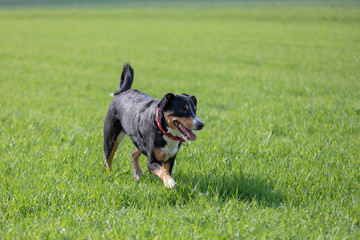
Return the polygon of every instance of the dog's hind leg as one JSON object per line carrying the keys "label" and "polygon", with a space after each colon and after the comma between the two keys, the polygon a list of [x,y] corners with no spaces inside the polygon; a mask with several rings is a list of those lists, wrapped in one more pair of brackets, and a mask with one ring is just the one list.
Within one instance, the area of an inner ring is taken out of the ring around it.
{"label": "dog's hind leg", "polygon": [[136,148],[131,154],[132,158],[133,172],[133,176],[135,179],[135,180],[139,181],[141,177],[142,173],[142,172],[139,165],[139,158],[141,154],[142,154],[140,150]]}
{"label": "dog's hind leg", "polygon": [[124,138],[127,135],[123,132],[120,132],[118,135],[108,140],[109,145],[108,143],[105,147],[104,145],[105,164],[105,168],[108,170],[111,170],[112,161],[115,153],[120,143]]}
{"label": "dog's hind leg", "polygon": [[122,131],[122,128],[120,122],[113,119],[111,119],[111,117],[107,115],[105,119],[104,130],[104,148],[105,164],[105,168],[109,170],[111,170],[112,161],[115,153],[121,141],[123,140],[126,135],[124,131]]}

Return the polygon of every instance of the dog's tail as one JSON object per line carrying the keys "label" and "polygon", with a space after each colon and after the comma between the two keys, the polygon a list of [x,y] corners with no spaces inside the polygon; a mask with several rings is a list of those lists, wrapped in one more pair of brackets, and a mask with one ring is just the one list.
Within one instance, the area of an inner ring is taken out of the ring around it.
{"label": "dog's tail", "polygon": [[117,91],[111,95],[117,95],[127,90],[131,89],[134,77],[134,72],[132,68],[129,63],[128,63],[124,65],[123,70],[121,77],[119,86],[118,91]]}

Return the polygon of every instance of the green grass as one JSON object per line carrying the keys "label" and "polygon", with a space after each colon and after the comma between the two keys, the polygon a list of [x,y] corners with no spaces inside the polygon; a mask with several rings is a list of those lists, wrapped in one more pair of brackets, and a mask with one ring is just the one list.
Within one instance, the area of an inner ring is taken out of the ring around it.
{"label": "green grass", "polygon": [[205,8],[224,7],[228,8],[235,7],[274,7],[283,6],[287,7],[292,6],[303,6],[312,7],[316,6],[337,7],[349,7],[360,6],[360,2],[357,0],[276,0],[220,0],[222,1],[214,0],[170,0],[172,1],[164,0],[104,0],[100,1],[96,0],[2,0],[0,3],[0,9],[55,9],[59,8],[66,9],[96,9],[103,8],[101,9],[118,8],[157,8],[155,9],[164,8],[196,8],[200,9]]}
{"label": "green grass", "polygon": [[[360,155],[359,151],[360,117],[360,8],[260,8],[226,9],[153,9],[0,11],[0,239],[115,239],[119,238],[140,239],[234,239],[360,239]],[[196,141],[181,149],[176,160],[174,177],[180,187],[173,191],[165,189],[162,181],[148,173],[145,158],[141,156],[141,167],[146,173],[138,184],[133,180],[130,153],[134,148],[129,139],[124,140],[115,156],[112,173],[103,171],[102,129],[104,117],[111,99],[109,94],[117,89],[122,65],[129,61],[135,69],[135,79],[133,87],[160,99],[167,92],[195,94],[198,100],[198,116],[205,124]]]}

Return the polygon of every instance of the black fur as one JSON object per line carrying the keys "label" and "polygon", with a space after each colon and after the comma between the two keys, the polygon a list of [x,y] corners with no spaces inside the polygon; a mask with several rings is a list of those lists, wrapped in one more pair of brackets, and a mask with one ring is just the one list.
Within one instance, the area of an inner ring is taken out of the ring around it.
{"label": "black fur", "polygon": [[131,88],[133,82],[134,76],[134,72],[130,64],[125,64],[123,70],[120,80],[120,82],[119,86],[118,91],[113,94],[114,95],[118,95],[123,92]]}

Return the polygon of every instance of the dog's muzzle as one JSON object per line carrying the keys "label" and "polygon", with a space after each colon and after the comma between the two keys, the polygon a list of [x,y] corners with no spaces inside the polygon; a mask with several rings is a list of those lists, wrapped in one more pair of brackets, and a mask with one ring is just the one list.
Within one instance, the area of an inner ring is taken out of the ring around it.
{"label": "dog's muzzle", "polygon": [[204,123],[198,119],[197,116],[194,120],[194,130],[200,130],[204,127]]}

